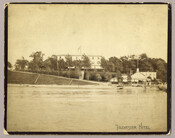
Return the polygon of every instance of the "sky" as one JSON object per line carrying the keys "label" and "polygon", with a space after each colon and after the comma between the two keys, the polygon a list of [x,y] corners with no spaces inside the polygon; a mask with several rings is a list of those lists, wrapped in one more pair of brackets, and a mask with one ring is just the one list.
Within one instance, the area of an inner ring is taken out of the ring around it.
{"label": "sky", "polygon": [[135,4],[83,4],[79,5],[75,4],[10,4],[8,8],[8,60],[14,65],[16,60],[23,57],[28,60],[32,60],[29,56],[34,52],[41,51],[45,54],[45,59],[52,55],[67,54],[80,54],[78,48],[81,47],[81,52],[90,55],[100,55],[108,58],[113,56],[120,57],[134,54],[137,55],[145,53],[152,58],[161,58],[167,61],[167,39],[168,17],[168,6],[163,4],[159,5],[160,4],[145,4],[141,5]]}

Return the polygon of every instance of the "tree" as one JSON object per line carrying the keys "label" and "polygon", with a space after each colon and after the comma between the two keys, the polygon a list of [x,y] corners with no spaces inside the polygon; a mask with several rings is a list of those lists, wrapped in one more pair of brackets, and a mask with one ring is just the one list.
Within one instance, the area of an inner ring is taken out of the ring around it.
{"label": "tree", "polygon": [[58,69],[61,70],[65,70],[66,68],[66,63],[63,59],[59,59],[58,62]]}
{"label": "tree", "polygon": [[43,60],[44,54],[40,51],[38,51],[33,53],[29,56],[32,57],[34,62],[37,63],[44,61]]}
{"label": "tree", "polygon": [[160,59],[157,59],[156,63],[157,73],[157,78],[162,80],[164,82],[168,81],[167,80],[167,64],[164,60]]}
{"label": "tree", "polygon": [[107,61],[107,68],[108,66],[107,70],[111,72],[115,72],[115,64],[109,61]]}
{"label": "tree", "polygon": [[147,59],[148,57],[146,53],[142,53],[140,56],[141,59]]}
{"label": "tree", "polygon": [[90,73],[89,72],[85,72],[85,79],[88,80],[90,79]]}
{"label": "tree", "polygon": [[116,57],[110,57],[109,60],[110,64],[113,64],[114,68],[113,71],[118,72],[116,71],[120,71],[120,73],[123,69],[122,63],[121,60]]}
{"label": "tree", "polygon": [[113,76],[109,73],[107,72],[105,73],[104,73],[102,77],[103,81],[110,81],[110,80],[112,77]]}
{"label": "tree", "polygon": [[41,51],[38,51],[33,53],[29,56],[33,58],[31,62],[29,64],[29,69],[34,70],[32,71],[36,71],[41,70],[44,65],[43,59],[44,55]]}
{"label": "tree", "polygon": [[82,62],[82,66],[86,68],[90,68],[91,67],[91,63],[89,57],[88,56],[84,54],[83,56],[82,54],[82,60],[83,58]]}
{"label": "tree", "polygon": [[47,59],[50,61],[50,69],[53,70],[57,70],[58,66],[57,60],[57,56],[56,55],[53,55]]}
{"label": "tree", "polygon": [[151,72],[155,70],[153,68],[151,62],[149,58],[142,60],[139,61],[139,65],[140,71],[150,71]]}
{"label": "tree", "polygon": [[23,59],[17,59],[15,65],[15,69],[18,70],[24,70],[25,68],[28,64],[29,63],[28,60],[24,59],[24,57],[21,58]]}
{"label": "tree", "polygon": [[127,57],[125,56],[123,57],[120,58],[120,59],[122,63],[122,73],[124,73],[128,74],[130,72],[131,68],[131,63]]}
{"label": "tree", "polygon": [[102,78],[100,74],[96,74],[95,77],[97,81],[100,81]]}
{"label": "tree", "polygon": [[108,60],[106,60],[103,56],[101,59],[101,67],[106,71],[108,71]]}
{"label": "tree", "polygon": [[72,67],[73,65],[72,56],[70,56],[69,54],[65,56],[66,62],[66,66],[68,67]]}
{"label": "tree", "polygon": [[80,60],[75,60],[74,59],[73,64],[76,68],[81,69],[83,65],[83,62]]}
{"label": "tree", "polygon": [[12,65],[9,61],[7,66],[8,68],[12,68]]}
{"label": "tree", "polygon": [[52,70],[52,66],[50,58],[49,58],[45,60],[43,66],[44,70],[51,71]]}

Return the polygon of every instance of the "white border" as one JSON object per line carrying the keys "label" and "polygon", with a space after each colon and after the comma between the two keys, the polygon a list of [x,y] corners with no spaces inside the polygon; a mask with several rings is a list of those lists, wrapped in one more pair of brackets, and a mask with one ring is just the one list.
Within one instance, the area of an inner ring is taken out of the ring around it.
{"label": "white border", "polygon": [[[175,52],[174,44],[175,36],[174,38],[175,22],[175,18],[174,20],[175,14],[174,16],[175,11],[174,7],[175,5],[175,1],[173,0],[167,0],[169,1],[163,0],[120,0],[0,0],[0,123],[0,138],[6,138],[3,131],[4,131],[3,126],[3,122],[4,97],[4,4],[10,2],[170,2],[172,7],[172,95],[171,94],[172,100],[172,113],[171,117],[172,117],[171,135],[167,136],[167,135],[126,135],[93,135],[89,136],[85,135],[79,135],[78,137],[121,137],[137,137],[141,138],[150,137],[157,137],[162,138],[166,137],[171,138],[175,138],[175,118],[174,120],[175,115],[175,111],[174,107],[175,103],[175,98],[174,89],[175,85],[173,85],[175,81],[175,74],[173,71],[174,69],[175,71],[175,64],[174,66],[175,60],[174,62],[175,56],[173,53]],[[62,137],[64,138],[69,137],[74,138],[78,136],[76,135],[68,135],[70,136],[64,135],[56,135],[52,136],[46,135],[42,135],[42,137],[48,138],[49,137]],[[37,135],[31,136],[33,135],[29,135],[25,137],[27,137],[36,138],[41,137]],[[12,136],[9,137],[20,137],[22,136],[14,135]]]}

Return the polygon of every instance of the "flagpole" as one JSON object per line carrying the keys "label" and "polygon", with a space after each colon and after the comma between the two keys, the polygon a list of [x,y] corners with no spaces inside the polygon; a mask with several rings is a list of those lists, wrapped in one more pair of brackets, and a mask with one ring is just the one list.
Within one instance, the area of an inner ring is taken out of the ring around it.
{"label": "flagpole", "polygon": [[81,47],[80,45],[78,48],[79,55],[80,54],[81,55],[82,54]]}

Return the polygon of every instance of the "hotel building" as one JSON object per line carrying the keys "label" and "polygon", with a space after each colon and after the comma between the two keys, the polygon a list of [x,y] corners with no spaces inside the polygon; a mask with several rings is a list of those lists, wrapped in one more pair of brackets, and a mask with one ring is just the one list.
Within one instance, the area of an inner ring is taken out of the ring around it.
{"label": "hotel building", "polygon": [[[102,56],[98,55],[86,55],[89,57],[91,64],[91,69],[103,69],[101,66],[101,60]],[[72,58],[72,60],[82,60],[83,59],[82,55],[70,55]],[[60,60],[58,59],[63,59],[65,62],[66,59],[64,58],[68,55],[57,55],[57,59]]]}

